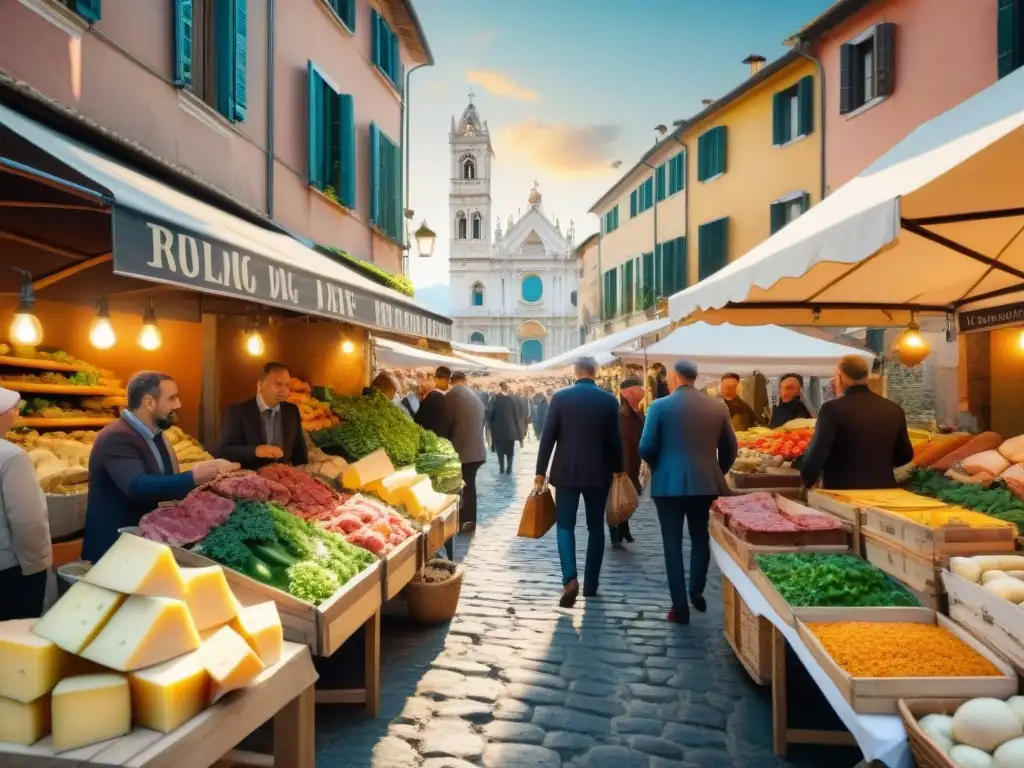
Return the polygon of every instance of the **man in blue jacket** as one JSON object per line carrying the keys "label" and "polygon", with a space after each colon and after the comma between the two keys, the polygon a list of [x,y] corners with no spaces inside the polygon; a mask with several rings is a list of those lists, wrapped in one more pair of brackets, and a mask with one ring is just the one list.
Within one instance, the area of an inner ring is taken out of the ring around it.
{"label": "man in blue jacket", "polygon": [[572,607],[577,599],[579,588],[575,551],[575,529],[580,498],[584,500],[588,537],[583,595],[587,597],[596,596],[604,550],[605,507],[613,475],[623,473],[623,458],[617,399],[595,384],[599,364],[592,358],[584,357],[575,363],[575,385],[555,393],[551,400],[540,442],[536,473],[536,485],[543,485],[553,451],[549,480],[556,489],[556,521],[557,541],[563,579],[563,590],[560,601],[561,607]]}
{"label": "man in blue jacket", "polygon": [[667,617],[670,622],[689,623],[685,569],[682,554],[682,531],[685,518],[691,541],[690,584],[689,597],[695,609],[702,612],[706,610],[706,602],[703,596],[710,559],[708,520],[711,504],[717,496],[730,494],[725,475],[736,461],[737,443],[727,406],[694,388],[698,373],[696,364],[688,361],[678,361],[669,375],[670,396],[659,399],[649,406],[639,448],[640,457],[652,468],[651,495],[657,509],[662,532],[665,563],[672,605]]}
{"label": "man in blue jacket", "polygon": [[116,542],[119,528],[137,526],[141,517],[163,502],[182,499],[197,486],[215,479],[222,472],[239,468],[238,464],[222,460],[197,462],[189,472],[180,472],[175,455],[163,431],[172,425],[173,416],[181,407],[177,384],[168,374],[141,371],[133,376],[127,387],[128,408],[122,411],[121,417],[101,430],[93,446],[89,461],[88,501],[82,553],[83,559],[94,563]]}

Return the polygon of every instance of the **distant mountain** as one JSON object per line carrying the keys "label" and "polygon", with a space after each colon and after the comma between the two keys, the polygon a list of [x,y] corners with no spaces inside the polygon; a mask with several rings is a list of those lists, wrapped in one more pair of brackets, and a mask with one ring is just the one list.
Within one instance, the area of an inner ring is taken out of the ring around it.
{"label": "distant mountain", "polygon": [[440,314],[447,315],[450,307],[449,296],[449,286],[446,284],[435,284],[415,289],[415,299],[419,301]]}

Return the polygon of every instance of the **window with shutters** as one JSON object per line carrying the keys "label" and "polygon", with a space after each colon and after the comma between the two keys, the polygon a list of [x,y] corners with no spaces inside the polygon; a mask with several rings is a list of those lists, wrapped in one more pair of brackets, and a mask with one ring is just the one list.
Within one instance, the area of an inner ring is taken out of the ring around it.
{"label": "window with shutters", "polygon": [[615,231],[619,225],[618,215],[619,209],[618,205],[615,205],[610,211],[606,212],[602,218],[603,234],[607,235]]}
{"label": "window with shutters", "polygon": [[350,32],[354,32],[356,25],[356,0],[322,0],[331,9],[334,14]]}
{"label": "window with shutters", "polygon": [[[637,202],[635,215],[646,212],[654,205],[654,177],[648,177],[645,181],[640,184],[633,193],[636,197]],[[631,209],[632,207],[632,195],[631,197]]]}
{"label": "window with shutters", "polygon": [[622,289],[622,310],[623,314],[632,314],[634,307],[635,290],[634,275],[634,265],[633,260],[629,260],[622,265],[623,276]]}
{"label": "window with shutters", "polygon": [[379,231],[394,241],[401,244],[405,243],[402,186],[402,154],[401,147],[380,130],[372,121],[370,127],[370,147],[371,153],[370,176],[370,192],[371,208],[370,223]]}
{"label": "window with shutters", "polygon": [[637,308],[643,310],[649,309],[654,306],[657,300],[656,285],[655,252],[647,252],[641,255],[642,270],[641,281],[642,279],[641,300]]}
{"label": "window with shutters", "polygon": [[97,22],[101,19],[101,0],[60,0],[61,4],[73,11],[91,24]]}
{"label": "window with shutters", "polygon": [[667,186],[666,169],[667,163],[664,163],[657,167],[655,174],[656,184],[656,198],[657,202],[663,201],[667,195]]}
{"label": "window with shutters", "polygon": [[245,121],[247,102],[247,0],[171,0],[174,4],[175,39],[175,85],[189,91],[233,122]]}
{"label": "window with shutters", "polygon": [[809,195],[803,191],[772,202],[770,206],[770,233],[774,234],[803,214],[809,208]]}
{"label": "window with shutters", "polygon": [[677,154],[668,160],[668,195],[672,196],[685,188],[685,151]]}
{"label": "window with shutters", "polygon": [[373,62],[377,67],[388,79],[397,91],[401,94],[404,75],[404,69],[400,59],[400,45],[398,36],[394,33],[386,20],[376,9],[371,12],[373,56]]}
{"label": "window with shutters", "polygon": [[727,164],[727,141],[726,126],[717,126],[698,136],[698,181],[704,182],[712,180],[726,172]]}
{"label": "window with shutters", "polygon": [[660,279],[656,279],[656,298],[670,296],[686,287],[687,275],[686,237],[678,237],[659,244],[655,264]]}
{"label": "window with shutters", "polygon": [[892,94],[894,87],[894,59],[895,25],[891,23],[880,23],[856,38],[840,46],[840,114],[849,114],[874,104]]}
{"label": "window with shutters", "polygon": [[813,97],[814,81],[812,76],[806,76],[793,86],[773,95],[773,145],[782,146],[810,134],[813,129]]}
{"label": "window with shutters", "polygon": [[998,77],[1002,78],[1024,65],[1024,0],[997,0],[997,55]]}
{"label": "window with shutters", "polygon": [[631,218],[638,216],[638,192],[635,188],[631,193],[630,198],[630,214]]}
{"label": "window with shutters", "polygon": [[307,66],[307,140],[309,184],[334,201],[349,208],[355,208],[355,133],[353,100],[351,95],[342,94],[310,60]]}
{"label": "window with shutters", "polygon": [[615,267],[605,272],[603,278],[603,293],[604,299],[603,316],[606,321],[612,319],[617,315],[618,297],[618,271]]}
{"label": "window with shutters", "polygon": [[728,217],[702,224],[698,229],[698,280],[702,280],[710,276],[724,267],[728,260]]}

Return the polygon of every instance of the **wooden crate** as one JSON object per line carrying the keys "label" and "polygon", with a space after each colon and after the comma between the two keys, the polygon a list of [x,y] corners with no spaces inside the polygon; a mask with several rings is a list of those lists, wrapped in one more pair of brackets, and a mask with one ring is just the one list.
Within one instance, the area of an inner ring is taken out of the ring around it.
{"label": "wooden crate", "polygon": [[981,585],[966,580],[944,569],[941,573],[941,579],[948,596],[949,617],[1007,658],[1017,670],[1024,671],[1024,610],[986,589]]}
{"label": "wooden crate", "polygon": [[827,494],[817,491],[807,491],[807,505],[816,511],[828,514],[837,517],[850,525],[852,532],[851,550],[859,556],[863,556],[862,531],[862,513],[859,507],[843,502]]}
{"label": "wooden crate", "polygon": [[415,575],[418,569],[419,553],[422,547],[422,534],[418,532],[389,553],[383,561],[382,572],[382,600],[386,602],[396,597]]}
{"label": "wooden crate", "polygon": [[739,606],[738,644],[740,661],[747,670],[754,682],[760,685],[770,684],[772,677],[772,633],[773,625],[764,617],[754,615],[743,600],[737,595]]}
{"label": "wooden crate", "polygon": [[992,528],[974,528],[966,525],[946,526],[936,529],[908,518],[895,512],[866,506],[862,511],[862,531],[864,536],[889,541],[901,548],[935,561],[952,556],[969,556],[983,554],[1011,553],[1015,551],[1016,526],[1008,523],[1004,527]]}
{"label": "wooden crate", "polygon": [[937,610],[942,592],[942,584],[939,575],[939,567],[933,560],[900,547],[888,539],[881,539],[865,535],[862,540],[865,552],[865,559],[910,588],[919,598],[926,607]]}
{"label": "wooden crate", "polygon": [[759,554],[773,554],[791,552],[849,553],[848,545],[820,546],[759,546],[750,544],[740,539],[723,524],[719,516],[715,515],[711,519],[710,530],[712,538],[723,547],[736,562],[747,571],[756,570],[757,566],[754,557]]}
{"label": "wooden crate", "polygon": [[458,530],[458,511],[459,503],[457,497],[452,503],[427,525],[422,528],[425,539],[426,550],[424,554],[425,559],[431,558],[433,554],[443,547],[447,541],[453,537]]}
{"label": "wooden crate", "polygon": [[[894,714],[898,712],[898,701],[902,698],[967,698],[990,697],[1004,700],[1018,692],[1018,679],[1015,671],[1006,661],[948,618],[925,609],[901,609],[896,616],[862,608],[846,610],[845,615],[832,612],[828,618],[820,618],[820,614],[809,613],[797,621],[797,631],[813,657],[835,684],[843,697],[858,714]],[[884,622],[889,621],[937,624],[956,636],[991,662],[1003,674],[991,677],[907,678],[853,678],[837,665],[806,624],[817,621],[861,621]]]}
{"label": "wooden crate", "polygon": [[724,622],[724,632],[727,638],[734,646],[737,636],[738,619],[737,606],[738,596],[733,585],[723,573],[722,578],[723,604]]}

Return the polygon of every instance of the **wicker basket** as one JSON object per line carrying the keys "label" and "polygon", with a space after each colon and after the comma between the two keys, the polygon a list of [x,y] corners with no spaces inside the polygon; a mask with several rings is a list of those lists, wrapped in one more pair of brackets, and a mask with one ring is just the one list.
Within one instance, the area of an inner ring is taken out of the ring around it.
{"label": "wicker basket", "polygon": [[967,699],[915,699],[909,700],[899,699],[898,704],[898,711],[903,720],[905,729],[915,763],[918,768],[956,768],[956,766],[942,750],[922,731],[918,724],[918,719],[928,714],[941,714],[952,715],[958,706]]}
{"label": "wicker basket", "polygon": [[464,573],[463,565],[459,565],[451,578],[443,582],[429,583],[415,578],[408,583],[404,590],[409,613],[415,620],[425,624],[433,624],[448,621],[454,617],[459,600]]}
{"label": "wicker basket", "polygon": [[771,681],[772,669],[772,625],[763,617],[754,615],[743,600],[736,595],[740,603],[739,620],[739,649],[742,659],[746,662],[755,682],[761,685],[766,685]]}

